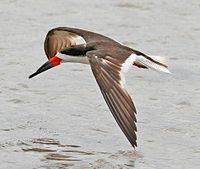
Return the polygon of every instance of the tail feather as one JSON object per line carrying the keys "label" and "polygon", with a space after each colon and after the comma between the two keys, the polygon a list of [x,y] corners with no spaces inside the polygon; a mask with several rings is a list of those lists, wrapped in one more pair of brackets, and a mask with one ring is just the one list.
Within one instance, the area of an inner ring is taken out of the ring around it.
{"label": "tail feather", "polygon": [[167,67],[166,61],[163,57],[157,56],[153,56],[141,55],[137,55],[136,59],[134,64],[137,65],[142,65],[144,67],[158,71],[164,72],[166,73],[170,73],[169,69],[168,71],[168,65]]}

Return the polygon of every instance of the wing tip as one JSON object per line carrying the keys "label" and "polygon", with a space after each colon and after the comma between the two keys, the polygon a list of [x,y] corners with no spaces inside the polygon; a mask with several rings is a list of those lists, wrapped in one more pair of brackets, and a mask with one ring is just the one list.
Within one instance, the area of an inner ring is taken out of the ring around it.
{"label": "wing tip", "polygon": [[133,143],[130,142],[132,146],[134,149],[135,150],[137,146],[138,146],[136,141],[132,142]]}

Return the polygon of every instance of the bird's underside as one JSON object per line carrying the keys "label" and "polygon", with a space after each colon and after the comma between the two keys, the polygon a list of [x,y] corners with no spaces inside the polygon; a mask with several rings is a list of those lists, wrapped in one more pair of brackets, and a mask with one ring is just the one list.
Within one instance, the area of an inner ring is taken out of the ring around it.
{"label": "bird's underside", "polygon": [[125,73],[130,66],[134,65],[138,67],[145,68],[150,68],[162,71],[167,72],[167,66],[162,62],[158,59],[153,58],[146,55],[140,52],[124,46],[117,42],[109,38],[99,34],[79,29],[70,28],[64,27],[59,27],[49,31],[46,37],[44,46],[45,52],[49,60],[55,56],[61,57],[64,61],[66,55],[69,58],[75,57],[87,57],[87,61],[88,60],[95,78],[98,84],[102,94],[112,114],[123,132],[133,147],[137,146],[136,127],[136,110],[133,102],[131,98],[127,92],[124,87],[124,82],[123,73]]}

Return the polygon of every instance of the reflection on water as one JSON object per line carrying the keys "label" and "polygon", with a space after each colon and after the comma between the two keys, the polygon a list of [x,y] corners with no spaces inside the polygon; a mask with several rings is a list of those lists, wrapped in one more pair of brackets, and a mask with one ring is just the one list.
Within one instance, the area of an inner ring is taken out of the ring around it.
{"label": "reflection on water", "polygon": [[[57,167],[62,165],[62,167],[71,166],[73,166],[75,162],[80,162],[82,158],[82,155],[90,156],[91,155],[96,155],[92,152],[87,152],[80,150],[81,146],[75,145],[66,145],[59,143],[61,142],[57,140],[52,138],[41,138],[37,139],[34,139],[29,141],[17,143],[19,147],[21,145],[23,151],[27,153],[40,153],[42,154],[41,159],[42,161],[49,160],[56,161],[60,161],[57,166]],[[70,163],[66,163],[67,162],[71,162]],[[61,163],[64,162],[66,162],[65,163]]]}
{"label": "reflection on water", "polygon": [[[81,162],[85,159],[89,159],[89,157],[94,156],[98,154],[102,156],[103,155],[109,155],[108,157],[111,161],[120,159],[127,158],[127,161],[123,163],[125,166],[130,167],[134,167],[135,165],[135,160],[143,157],[139,152],[133,151],[118,151],[117,153],[113,154],[106,152],[88,152],[81,150],[81,146],[75,145],[69,145],[61,144],[60,141],[52,138],[40,138],[24,142],[18,142],[17,146],[20,146],[22,151],[26,153],[40,153],[41,155],[40,154],[41,161],[46,162],[49,160],[53,162],[54,164],[51,163],[49,167],[51,166],[65,168],[63,167],[75,166],[73,165],[79,166]],[[84,165],[86,168],[89,167],[101,166],[110,167],[112,166],[110,162],[103,159],[99,159],[94,162],[94,163],[89,165],[87,164]],[[60,162],[55,164],[55,163],[52,161],[57,161]],[[48,167],[48,165],[44,166],[42,167]],[[117,166],[120,167],[120,165]]]}
{"label": "reflection on water", "polygon": [[38,139],[33,139],[32,141],[33,143],[42,144],[46,144],[49,145],[47,144],[54,145],[60,145],[60,142],[57,140],[49,138],[40,138]]}
{"label": "reflection on water", "polygon": [[49,154],[45,156],[47,158],[45,159],[51,160],[66,161],[81,161],[79,159],[75,159],[73,156],[69,156],[60,154]]}
{"label": "reflection on water", "polygon": [[21,149],[25,152],[56,152],[56,150],[49,149],[41,148],[23,148]]}
{"label": "reflection on water", "polygon": [[[33,155],[36,153],[37,157],[40,158],[41,162],[45,163],[44,165],[40,165],[38,168],[42,167],[47,168],[62,168],[74,166],[82,168],[94,168],[99,167],[108,168],[112,167],[112,161],[118,160],[122,160],[124,165],[118,164],[115,166],[120,168],[123,166],[130,167],[134,167],[135,165],[135,160],[143,157],[140,152],[134,151],[119,151],[114,154],[106,152],[97,152],[91,151],[93,152],[85,151],[81,150],[81,146],[77,145],[71,145],[61,144],[60,141],[52,138],[38,138],[40,139],[35,139],[23,141],[17,141],[16,145],[9,143],[7,143],[3,145],[1,145],[1,148],[9,147],[13,147],[14,151],[20,153],[20,152],[24,152],[26,157],[28,155]],[[96,156],[103,157],[106,155],[108,160],[106,160],[103,158],[96,159],[93,163],[87,163],[87,160],[95,159],[95,155]]]}

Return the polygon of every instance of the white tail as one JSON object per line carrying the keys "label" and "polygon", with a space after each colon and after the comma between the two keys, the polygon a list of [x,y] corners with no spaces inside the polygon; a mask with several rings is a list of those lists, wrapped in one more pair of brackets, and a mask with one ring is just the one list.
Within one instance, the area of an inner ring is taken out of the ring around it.
{"label": "white tail", "polygon": [[167,73],[172,73],[168,70],[168,66],[166,65],[166,61],[163,57],[157,56],[149,56],[137,55],[136,58],[135,63],[141,65],[142,65],[150,69]]}

